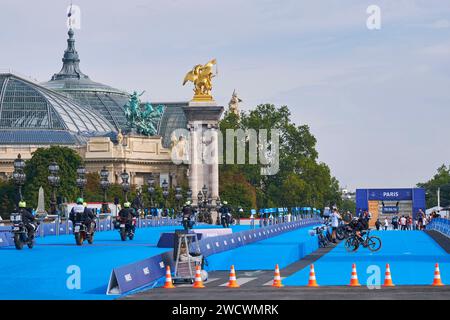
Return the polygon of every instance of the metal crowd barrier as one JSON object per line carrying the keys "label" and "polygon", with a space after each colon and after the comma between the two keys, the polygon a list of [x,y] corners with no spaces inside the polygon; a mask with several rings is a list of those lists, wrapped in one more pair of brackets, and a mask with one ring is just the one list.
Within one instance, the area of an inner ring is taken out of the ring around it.
{"label": "metal crowd barrier", "polygon": [[447,236],[448,237],[450,237],[450,221],[449,219],[441,218],[435,218],[431,220],[431,222],[426,225],[426,229],[429,230],[434,230],[439,232]]}

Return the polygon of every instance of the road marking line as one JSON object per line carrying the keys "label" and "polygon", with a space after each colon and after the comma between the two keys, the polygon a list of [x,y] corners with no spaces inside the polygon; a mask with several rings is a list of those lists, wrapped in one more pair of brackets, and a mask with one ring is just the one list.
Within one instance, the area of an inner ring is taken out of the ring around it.
{"label": "road marking line", "polygon": [[[273,284],[273,280],[272,280],[268,282],[264,284],[262,285],[264,286],[271,286]],[[286,277],[281,277],[281,281],[282,280],[286,279]]]}
{"label": "road marking line", "polygon": [[[237,278],[237,280],[236,280],[238,284],[239,285],[241,286],[248,282],[252,281],[258,278]],[[220,285],[221,286],[227,286],[228,284],[228,282],[225,283]]]}

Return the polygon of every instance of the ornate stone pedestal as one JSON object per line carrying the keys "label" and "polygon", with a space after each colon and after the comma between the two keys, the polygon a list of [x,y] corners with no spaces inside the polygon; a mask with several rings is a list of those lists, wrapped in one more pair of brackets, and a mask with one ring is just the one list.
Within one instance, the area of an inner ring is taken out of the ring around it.
{"label": "ornate stone pedestal", "polygon": [[[216,101],[191,101],[187,107],[186,105],[183,109],[188,122],[188,128],[190,132],[189,159],[190,164],[189,183],[192,192],[194,205],[197,201],[197,195],[205,184],[213,200],[213,205],[219,194],[219,175],[218,166],[219,162],[218,155],[218,123],[224,109],[222,106],[217,106]],[[217,218],[213,215],[213,222]]]}

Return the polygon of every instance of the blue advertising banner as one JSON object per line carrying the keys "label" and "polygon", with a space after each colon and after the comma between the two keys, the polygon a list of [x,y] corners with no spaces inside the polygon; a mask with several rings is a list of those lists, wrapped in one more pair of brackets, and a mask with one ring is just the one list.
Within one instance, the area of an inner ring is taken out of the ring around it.
{"label": "blue advertising banner", "polygon": [[397,206],[383,206],[382,209],[382,213],[387,214],[398,214],[399,212],[399,207]]}
{"label": "blue advertising banner", "polygon": [[368,200],[391,201],[413,200],[412,192],[412,189],[369,189],[368,192]]}

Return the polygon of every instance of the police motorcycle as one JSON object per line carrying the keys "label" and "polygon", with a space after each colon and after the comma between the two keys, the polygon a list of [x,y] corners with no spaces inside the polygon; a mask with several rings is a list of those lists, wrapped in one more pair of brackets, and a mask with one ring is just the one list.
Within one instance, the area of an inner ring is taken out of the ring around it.
{"label": "police motorcycle", "polygon": [[119,231],[120,236],[122,241],[126,241],[128,236],[129,240],[133,240],[134,238],[134,228],[136,225],[136,219],[137,218],[133,217],[130,222],[127,218],[123,218],[119,216],[116,221],[117,228]]}
{"label": "police motorcycle", "polygon": [[[89,244],[93,244],[94,240],[95,226],[96,226],[94,216],[95,215],[86,208],[87,204],[84,202],[82,198],[78,198],[76,207],[72,208],[71,215],[71,219],[73,223],[73,232],[76,244],[76,245],[81,246],[86,239]],[[84,216],[84,219],[80,219],[80,216]]]}
{"label": "police motorcycle", "polygon": [[[132,240],[134,239],[136,225],[137,223],[137,218],[133,215],[130,219],[130,216],[128,213],[126,217],[122,217],[119,211],[119,215],[116,217],[115,228],[119,231],[120,237],[122,241],[126,241],[127,239]],[[131,204],[129,202],[125,202],[127,203],[124,203],[124,209],[121,210],[131,210],[130,208]]]}
{"label": "police motorcycle", "polygon": [[28,230],[23,221],[22,213],[18,212],[11,213],[10,220],[12,223],[12,227],[11,231],[13,234],[14,243],[17,250],[22,250],[25,244],[31,249],[33,249],[35,236],[38,226],[32,223],[28,225],[34,230]]}
{"label": "police motorcycle", "polygon": [[[186,230],[187,231],[193,228],[194,224],[195,226],[196,215],[195,211],[191,208],[191,214],[184,214],[182,211],[181,216],[181,223],[185,231]],[[188,206],[190,207],[191,203],[190,201],[187,201],[185,205],[185,207]]]}

